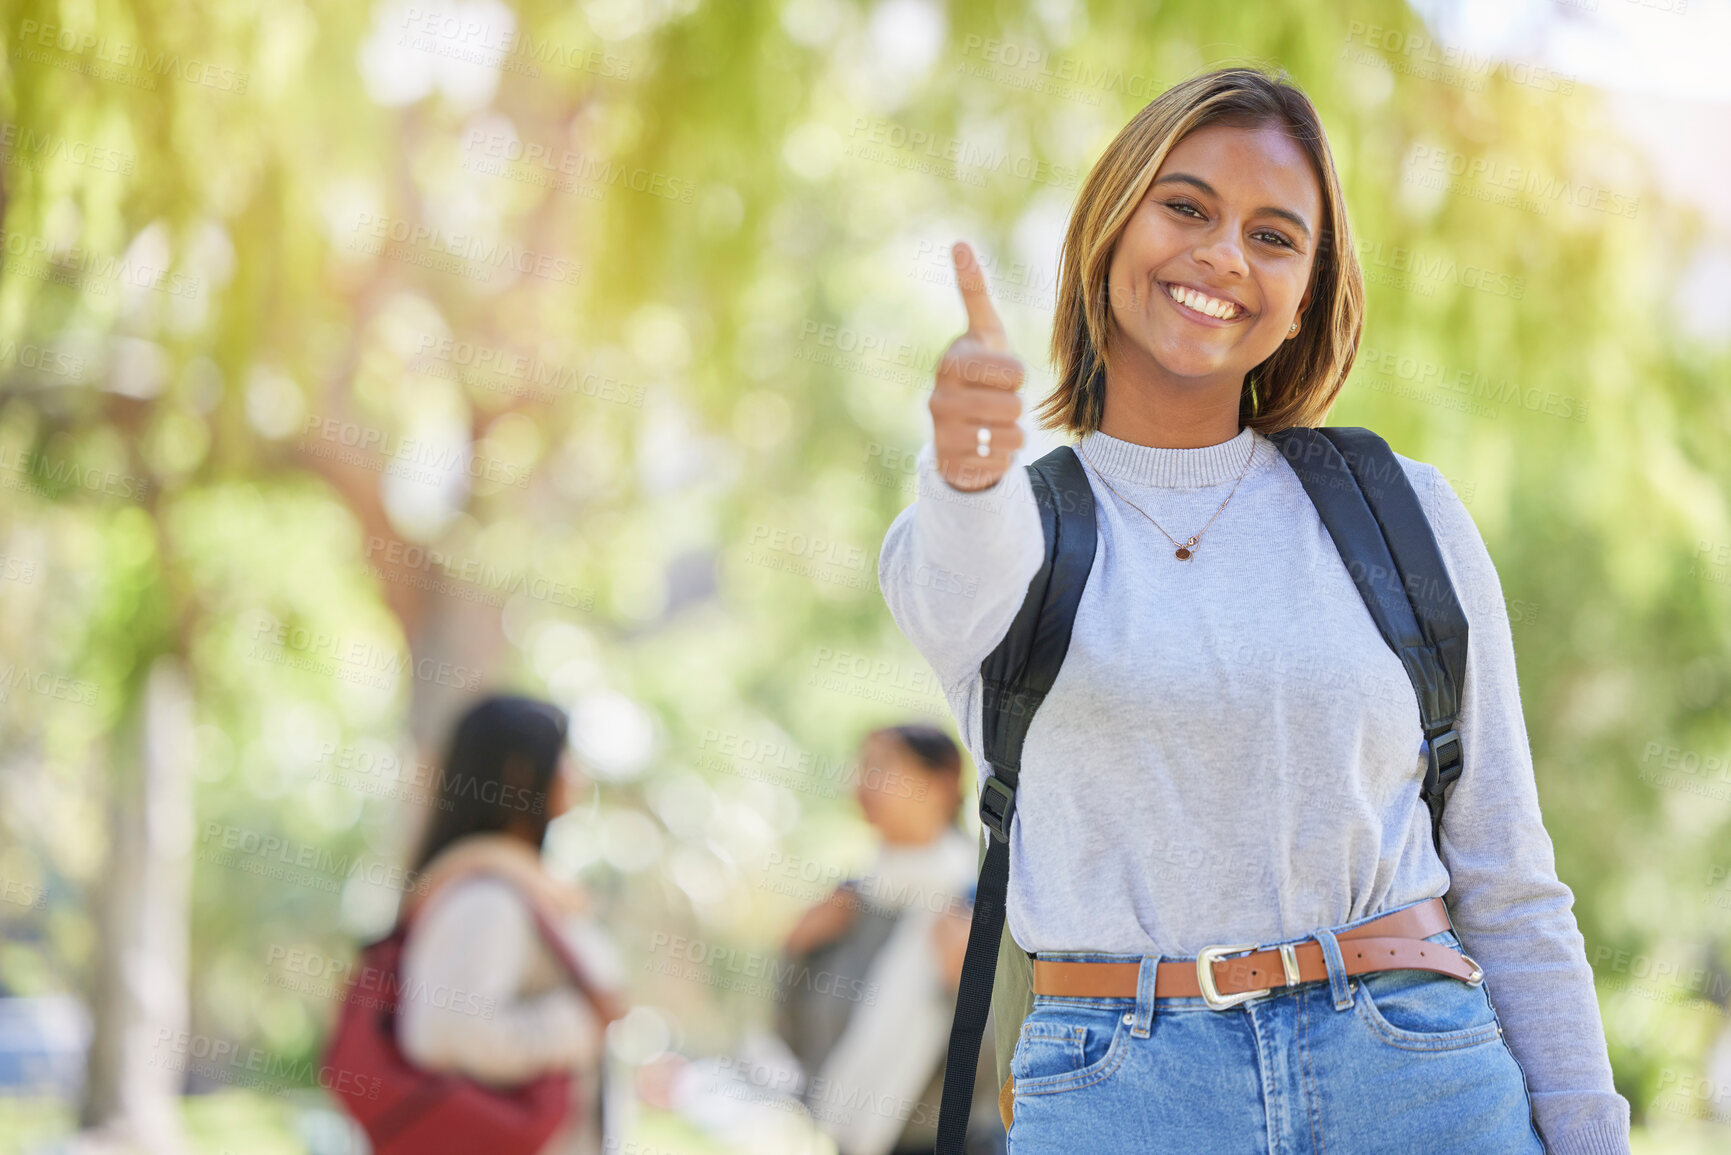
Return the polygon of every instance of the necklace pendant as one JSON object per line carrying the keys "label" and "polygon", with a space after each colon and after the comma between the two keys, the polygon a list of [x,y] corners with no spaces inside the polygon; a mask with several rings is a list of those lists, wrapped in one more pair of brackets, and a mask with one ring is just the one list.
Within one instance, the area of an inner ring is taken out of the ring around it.
{"label": "necklace pendant", "polygon": [[1180,546],[1176,551],[1176,558],[1183,560],[1187,560],[1192,556],[1192,552],[1187,546]]}

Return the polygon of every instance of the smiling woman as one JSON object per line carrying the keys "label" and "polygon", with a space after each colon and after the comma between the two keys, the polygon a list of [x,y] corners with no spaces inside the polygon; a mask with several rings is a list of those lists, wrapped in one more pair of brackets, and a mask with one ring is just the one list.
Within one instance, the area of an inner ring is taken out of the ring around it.
{"label": "smiling woman", "polygon": [[[1407,664],[1441,646],[1432,616],[1421,642],[1391,650],[1367,604],[1373,583],[1341,553],[1343,501],[1312,502],[1316,468],[1282,451],[1333,442],[1290,435],[1320,424],[1346,380],[1363,330],[1364,291],[1331,154],[1315,108],[1295,86],[1251,69],[1221,69],[1183,82],[1157,97],[1112,140],[1083,183],[1063,245],[1052,347],[1058,381],[1040,416],[1080,439],[1018,469],[1021,370],[968,246],[953,250],[969,328],[940,358],[930,402],[934,440],[918,456],[918,497],[887,530],[878,573],[891,614],[935,670],[976,763],[988,841],[950,1047],[965,1058],[992,1002],[1010,1155],[1163,1151],[1460,1151],[1606,1153],[1629,1151],[1629,1105],[1615,1089],[1584,948],[1539,810],[1503,591],[1481,535],[1453,489],[1429,463],[1354,451],[1352,498],[1390,541],[1404,574],[1419,542],[1435,552],[1467,625],[1445,639],[1458,664],[1426,683]],[[937,1153],[955,1155],[968,1086],[962,1073],[946,1089]],[[911,579],[937,569],[963,575],[967,596]],[[1420,786],[1460,769],[1434,814]],[[1431,594],[1406,587],[1411,613]]]}

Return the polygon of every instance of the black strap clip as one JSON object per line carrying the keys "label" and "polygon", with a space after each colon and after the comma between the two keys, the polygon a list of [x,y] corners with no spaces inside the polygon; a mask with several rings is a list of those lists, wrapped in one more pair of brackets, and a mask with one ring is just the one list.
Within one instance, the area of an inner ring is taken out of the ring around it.
{"label": "black strap clip", "polygon": [[1425,785],[1425,793],[1438,795],[1461,775],[1463,766],[1462,745],[1458,731],[1452,726],[1440,734],[1427,740],[1426,745],[1428,757]]}
{"label": "black strap clip", "polygon": [[1009,839],[1008,833],[1015,807],[1015,790],[1003,782],[999,777],[993,775],[985,778],[982,787],[979,810],[982,823],[998,841],[1007,843]]}

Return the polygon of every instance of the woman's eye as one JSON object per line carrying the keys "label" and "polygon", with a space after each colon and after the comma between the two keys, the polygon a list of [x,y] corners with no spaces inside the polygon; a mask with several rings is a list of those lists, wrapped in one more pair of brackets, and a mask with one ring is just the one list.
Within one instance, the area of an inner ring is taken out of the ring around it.
{"label": "woman's eye", "polygon": [[1175,209],[1179,209],[1196,211],[1199,216],[1200,212],[1196,210],[1194,205],[1188,202],[1176,201],[1174,202],[1167,202],[1168,206]]}
{"label": "woman's eye", "polygon": [[1292,243],[1280,234],[1264,230],[1255,235],[1271,239],[1272,243],[1278,244],[1288,248],[1292,247]]}

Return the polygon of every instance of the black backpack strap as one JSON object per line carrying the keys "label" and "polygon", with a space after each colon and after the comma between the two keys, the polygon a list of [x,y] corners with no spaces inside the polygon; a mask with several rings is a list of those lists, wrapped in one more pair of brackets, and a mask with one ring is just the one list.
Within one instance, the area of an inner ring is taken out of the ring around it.
{"label": "black backpack strap", "polygon": [[1097,550],[1093,490],[1072,446],[1063,445],[1027,466],[1046,540],[1046,559],[1031,580],[1022,607],[1000,643],[982,663],[982,744],[992,774],[982,784],[980,818],[990,836],[979,877],[947,1054],[935,1155],[962,1155],[985,1025],[991,1006],[996,964],[1003,931],[1008,874],[1008,837],[1013,819],[1023,744],[1032,718],[1054,682],[1067,651],[1074,619]]}
{"label": "black backpack strap", "polygon": [[1455,726],[1464,685],[1468,624],[1431,529],[1403,467],[1383,438],[1362,427],[1293,427],[1270,435],[1303,483],[1387,644],[1401,660],[1417,695],[1428,761],[1421,794],[1431,814],[1434,847],[1441,856],[1440,828],[1447,788],[1463,771],[1463,749]]}

